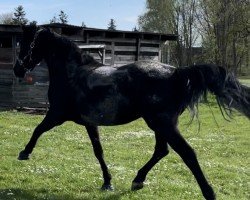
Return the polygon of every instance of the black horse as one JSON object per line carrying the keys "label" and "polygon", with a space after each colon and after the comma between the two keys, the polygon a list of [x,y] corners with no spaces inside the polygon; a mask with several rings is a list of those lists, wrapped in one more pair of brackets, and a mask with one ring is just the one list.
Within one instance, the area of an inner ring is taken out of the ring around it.
{"label": "black horse", "polygon": [[109,66],[104,66],[96,61],[90,56],[83,56],[77,46],[69,40],[45,28],[38,28],[34,26],[23,27],[23,39],[20,46],[20,53],[13,71],[17,77],[24,77],[26,73],[31,70],[44,58],[48,66],[50,81],[48,93],[50,108],[42,122],[36,128],[29,142],[24,150],[20,152],[18,160],[27,160],[41,134],[69,120],[85,126],[92,143],[95,155],[99,161],[103,172],[104,183],[101,189],[112,190],[111,176],[104,160],[97,125],[115,125],[127,123],[142,117],[146,123],[155,133],[156,144],[153,156],[138,172],[132,183],[132,190],[142,189],[147,174],[158,161],[168,154],[168,144],[172,147],[180,156],[191,171],[198,183],[205,198],[210,200],[215,199],[215,193],[207,181],[200,167],[195,154],[193,150],[181,135],[177,127],[179,115],[188,107],[194,110],[200,98],[210,92],[215,95],[223,113],[228,113],[233,107],[250,118],[250,89],[241,85],[232,74],[226,72],[224,68],[213,65],[200,65],[178,68],[150,61],[140,61],[117,68]]}

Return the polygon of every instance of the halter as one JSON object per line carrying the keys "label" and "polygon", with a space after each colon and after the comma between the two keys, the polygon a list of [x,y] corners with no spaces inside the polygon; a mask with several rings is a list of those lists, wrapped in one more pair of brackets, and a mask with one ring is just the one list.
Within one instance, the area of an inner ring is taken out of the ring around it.
{"label": "halter", "polygon": [[18,56],[16,59],[19,65],[24,68],[25,73],[27,73],[33,70],[35,66],[30,68],[25,67],[24,65],[24,61],[29,55],[29,63],[31,63],[33,61],[32,56],[32,51],[35,46],[35,43],[38,36],[40,32],[44,30],[44,28],[42,28],[37,31],[36,32],[34,36],[34,38],[30,45],[30,48],[27,55],[23,57],[25,58],[21,59]]}

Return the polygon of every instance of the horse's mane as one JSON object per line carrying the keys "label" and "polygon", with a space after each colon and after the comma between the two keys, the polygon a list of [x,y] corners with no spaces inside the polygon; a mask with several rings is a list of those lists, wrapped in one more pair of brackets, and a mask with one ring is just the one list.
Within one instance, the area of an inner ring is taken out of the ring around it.
{"label": "horse's mane", "polygon": [[66,37],[60,35],[54,32],[52,32],[52,33],[56,39],[59,44],[60,42],[60,47],[62,44],[63,48],[62,47],[61,51],[70,52],[72,56],[78,60],[79,63],[80,61],[80,65],[89,65],[97,67],[97,66],[101,66],[104,65],[100,63],[94,59],[94,57],[88,54],[83,53],[79,47],[72,41]]}

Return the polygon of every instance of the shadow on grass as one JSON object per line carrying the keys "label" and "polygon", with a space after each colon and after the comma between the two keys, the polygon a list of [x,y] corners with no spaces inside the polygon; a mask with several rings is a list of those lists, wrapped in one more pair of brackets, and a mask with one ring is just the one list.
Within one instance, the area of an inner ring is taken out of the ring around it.
{"label": "shadow on grass", "polygon": [[[99,192],[92,195],[91,190],[93,190],[93,188],[89,189],[85,188],[81,191],[82,193],[81,197],[77,197],[73,195],[63,194],[52,194],[54,193],[50,191],[52,190],[41,189],[37,190],[32,189],[30,190],[26,190],[14,188],[10,188],[8,189],[0,189],[0,200],[43,200],[47,199],[52,200],[91,200],[95,199],[106,200],[117,200],[121,199],[124,195],[131,193],[131,191],[119,191],[115,192],[105,191],[99,191]],[[83,194],[85,193],[86,195]]]}

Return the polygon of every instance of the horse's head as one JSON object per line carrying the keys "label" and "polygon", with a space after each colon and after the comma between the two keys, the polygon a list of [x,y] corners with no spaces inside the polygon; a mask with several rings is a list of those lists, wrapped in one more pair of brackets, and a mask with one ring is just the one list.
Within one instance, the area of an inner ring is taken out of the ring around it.
{"label": "horse's head", "polygon": [[22,40],[20,44],[20,52],[14,67],[14,72],[17,77],[23,78],[28,71],[32,71],[37,64],[44,58],[45,48],[45,43],[49,42],[47,41],[46,40],[47,36],[50,31],[46,29],[42,28],[38,28],[37,26],[31,25],[29,26],[23,26],[23,36]]}

